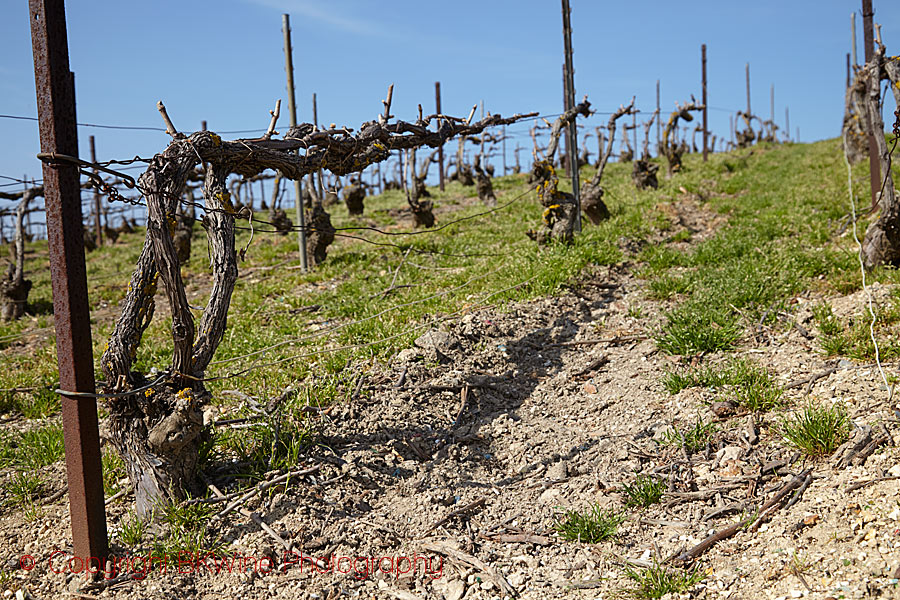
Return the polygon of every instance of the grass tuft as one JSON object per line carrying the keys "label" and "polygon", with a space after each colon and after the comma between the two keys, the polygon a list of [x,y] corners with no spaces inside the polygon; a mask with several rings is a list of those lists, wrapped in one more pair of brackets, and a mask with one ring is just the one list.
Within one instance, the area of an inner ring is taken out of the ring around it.
{"label": "grass tuft", "polygon": [[765,368],[745,359],[735,359],[723,365],[714,365],[696,369],[669,371],[664,374],[662,381],[663,385],[670,394],[674,395],[687,388],[694,387],[727,388],[724,392],[745,409],[753,411],[764,411],[780,406],[783,393],[783,389]]}
{"label": "grass tuft", "polygon": [[743,331],[734,316],[724,310],[720,310],[697,303],[686,303],[666,314],[667,323],[656,339],[658,347],[665,352],[675,355],[689,355],[704,352],[718,352],[732,349]]}
{"label": "grass tuft", "polygon": [[[171,502],[161,504],[156,510],[159,520],[167,526],[166,534],[156,537],[153,541],[153,556],[178,556],[180,552],[194,554],[214,553],[224,545],[221,538],[213,535],[208,523],[216,511],[216,505],[199,503],[186,505]],[[131,522],[129,536],[133,540],[144,535],[144,525]]]}
{"label": "grass tuft", "polygon": [[851,429],[851,422],[845,407],[841,404],[836,404],[832,406],[819,406],[810,404],[800,412],[782,421],[780,428],[783,438],[793,446],[809,456],[814,457],[826,456],[831,454],[844,442],[848,439]]}
{"label": "grass tuft", "polygon": [[601,509],[599,505],[594,504],[584,513],[571,510],[566,511],[565,515],[554,524],[554,528],[565,540],[589,543],[597,543],[613,537],[617,532],[618,527],[625,519],[625,515],[614,509]]}
{"label": "grass tuft", "polygon": [[131,510],[122,518],[119,536],[121,540],[126,546],[133,547],[138,546],[142,541],[147,529],[147,522],[139,518],[134,511]]}
{"label": "grass tuft", "polygon": [[626,576],[635,583],[636,587],[624,591],[629,597],[645,600],[656,600],[668,594],[681,594],[688,591],[704,579],[702,571],[697,567],[690,570],[684,570],[666,567],[655,560],[651,566],[644,568],[634,568],[628,565],[624,571]]}
{"label": "grass tuft", "polygon": [[706,423],[699,416],[697,420],[692,426],[682,430],[675,426],[665,432],[660,443],[664,446],[675,446],[680,447],[691,453],[698,452],[704,450],[714,434],[719,429],[715,423]]}
{"label": "grass tuft", "polygon": [[0,468],[13,467],[20,469],[38,469],[52,464],[64,456],[63,434],[61,425],[52,424],[6,436],[0,437]]}
{"label": "grass tuft", "polygon": [[632,484],[627,484],[623,486],[622,490],[625,497],[624,502],[625,506],[630,508],[635,507],[639,507],[646,508],[660,501],[666,489],[666,482],[661,479],[657,479],[650,476],[638,476]]}
{"label": "grass tuft", "polygon": [[5,488],[6,494],[5,505],[12,507],[20,507],[25,508],[31,505],[39,498],[44,487],[44,483],[39,474],[18,471],[9,476]]}

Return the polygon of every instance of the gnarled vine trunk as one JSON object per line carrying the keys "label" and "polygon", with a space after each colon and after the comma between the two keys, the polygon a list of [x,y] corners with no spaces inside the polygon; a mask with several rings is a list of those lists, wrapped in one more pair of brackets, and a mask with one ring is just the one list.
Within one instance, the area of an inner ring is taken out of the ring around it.
{"label": "gnarled vine trunk", "polygon": [[[853,86],[856,102],[867,131],[872,132],[879,155],[883,184],[878,199],[879,217],[869,225],[864,238],[862,252],[864,264],[868,268],[883,264],[900,265],[900,199],[897,195],[890,170],[891,162],[884,134],[884,124],[881,114],[880,82],[883,76],[890,79],[896,100],[900,100],[900,64],[894,56],[885,61],[885,47],[879,43],[872,59],[861,68]],[[900,123],[900,111],[896,119]]]}
{"label": "gnarled vine trunk", "polygon": [[363,214],[364,210],[364,202],[366,194],[366,190],[360,182],[351,180],[351,184],[344,189],[344,201],[350,216],[359,216]]}
{"label": "gnarled vine trunk", "polygon": [[491,177],[487,175],[481,166],[480,160],[480,156],[476,156],[474,165],[474,169],[476,178],[476,188],[479,199],[488,207],[493,207],[497,205],[497,200],[494,194],[493,190]]}
{"label": "gnarled vine trunk", "polygon": [[[283,139],[274,140],[270,133],[258,139],[226,142],[210,131],[197,132],[187,137],[177,133],[167,149],[153,158],[138,183],[148,205],[146,237],[117,321],[101,360],[110,414],[108,424],[111,441],[122,457],[135,494],[138,513],[145,516],[160,503],[179,499],[198,491],[197,467],[203,428],[201,406],[210,396],[204,385],[205,373],[225,332],[229,306],[238,272],[233,221],[239,218],[226,187],[226,178],[232,173],[250,178],[269,168],[295,180],[325,168],[338,176],[361,171],[371,164],[388,159],[390,152],[425,145],[436,147],[457,134],[480,133],[486,126],[509,124],[532,114],[504,119],[497,114],[471,125],[461,119],[434,116],[411,123],[388,123],[386,118],[364,124],[355,136],[349,130],[317,131],[310,123],[290,128]],[[203,222],[208,234],[212,283],[209,298],[197,325],[188,303],[175,246],[176,212],[186,181],[196,164],[206,163],[203,191],[206,214]],[[153,318],[157,283],[162,281],[171,312],[172,364],[153,381],[132,370],[143,334]],[[310,253],[314,260],[324,259],[324,249],[335,234],[326,215],[317,202],[310,215],[310,240],[316,242]],[[438,131],[427,130],[430,121],[437,118],[442,122]]]}
{"label": "gnarled vine trunk", "polygon": [[24,218],[30,203],[34,198],[43,195],[43,186],[26,189],[23,193],[15,214],[14,243],[12,247],[12,260],[4,277],[0,281],[0,320],[5,321],[18,320],[24,315],[28,296],[32,286],[32,282],[24,277],[24,261],[25,241]]}
{"label": "gnarled vine trunk", "polygon": [[680,118],[688,122],[692,121],[693,117],[689,112],[702,110],[703,106],[696,103],[693,99],[691,102],[681,106],[676,106],[676,110],[672,112],[664,130],[662,142],[662,149],[668,164],[667,176],[670,177],[676,172],[680,171],[682,167],[682,156],[688,149],[686,142],[678,143],[673,136]]}
{"label": "gnarled vine trunk", "polygon": [[[605,168],[611,156],[617,127],[615,122],[624,115],[633,114],[634,110],[634,97],[628,106],[621,105],[611,116],[607,124],[607,130],[609,134],[606,140],[606,148],[600,147],[600,157],[595,174],[591,180],[587,181],[582,185],[580,197],[582,210],[591,222],[596,225],[610,217],[610,211],[603,200],[604,190],[601,183]],[[598,138],[603,138],[599,128],[597,128]]]}

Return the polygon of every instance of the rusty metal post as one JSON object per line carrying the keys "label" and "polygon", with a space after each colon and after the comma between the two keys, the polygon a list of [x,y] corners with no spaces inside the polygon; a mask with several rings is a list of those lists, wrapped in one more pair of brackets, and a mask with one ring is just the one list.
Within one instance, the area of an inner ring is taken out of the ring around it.
{"label": "rusty metal post", "polygon": [[[445,187],[444,157],[443,150],[443,143],[438,149],[439,181],[439,186],[441,191],[444,191]],[[436,112],[438,114],[442,114],[441,101],[441,96],[440,81],[435,82],[435,90]],[[436,127],[440,128],[440,119]]]}
{"label": "rusty metal post", "polygon": [[[103,243],[101,221],[101,196],[99,190],[95,187],[94,192],[95,233],[96,243],[98,248],[102,246]],[[96,163],[95,138],[92,134],[89,138],[89,142],[91,158],[91,162]],[[99,176],[98,170],[94,169],[94,174]]]}
{"label": "rusty metal post", "polygon": [[[289,104],[289,112],[290,126],[297,126],[297,114],[295,100],[295,90],[293,73],[290,18],[288,14],[282,14],[283,26],[285,65],[287,80],[287,88]],[[306,234],[305,213],[303,205],[300,180],[294,180],[296,217],[299,224],[298,233],[298,244],[302,271],[308,271],[308,263],[306,243]]]}
{"label": "rusty metal post", "polygon": [[[88,301],[78,167],[71,163],[43,163],[43,174],[60,389],[71,392],[93,394],[95,390],[89,308]],[[106,523],[96,400],[91,396],[83,397],[63,394],[61,398],[69,500],[74,554],[85,561],[94,556],[104,566],[109,553]],[[73,156],[78,155],[74,81],[69,65],[64,0],[28,0],[33,48],[41,152]]]}
{"label": "rusty metal post", "polygon": [[[871,124],[867,124],[868,134],[870,177],[871,205],[873,209],[877,208],[877,198],[880,191],[881,183],[880,161],[877,144],[874,136],[877,132],[872,132]],[[874,11],[872,7],[872,0],[862,0],[862,10],[864,37],[864,57],[867,64],[874,58],[874,40],[873,23]],[[877,81],[874,85],[880,85]]]}
{"label": "rusty metal post", "polygon": [[[566,96],[568,107],[571,108],[575,106],[574,74],[572,40],[571,15],[569,0],[562,0],[563,34],[564,39]],[[572,191],[576,206],[575,232],[580,232],[582,228],[579,172],[577,158],[571,162]],[[573,119],[568,128],[567,154],[577,154],[577,129],[576,120]]]}
{"label": "rusty metal post", "polygon": [[706,44],[701,44],[702,80],[702,98],[703,110],[702,114],[703,140],[703,161],[708,162],[708,128],[707,73],[707,48]]}

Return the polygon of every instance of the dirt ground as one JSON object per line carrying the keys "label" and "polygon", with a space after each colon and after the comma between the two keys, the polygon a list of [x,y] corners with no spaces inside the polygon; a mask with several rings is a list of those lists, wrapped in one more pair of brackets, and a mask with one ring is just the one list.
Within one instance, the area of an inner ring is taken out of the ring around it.
{"label": "dirt ground", "polygon": [[[177,566],[82,595],[104,598],[374,598],[470,600],[502,598],[611,598],[633,586],[622,571],[625,564],[644,566],[678,555],[758,509],[782,487],[811,468],[811,482],[794,505],[766,514],[758,530],[748,526],[704,552],[697,563],[705,578],[683,598],[900,598],[900,492],[894,479],[851,490],[853,483],[900,474],[900,462],[893,441],[898,420],[876,367],[841,360],[830,375],[785,391],[786,408],[759,415],[735,414],[719,417],[710,410],[723,391],[692,387],[672,396],[661,385],[662,374],[692,360],[664,356],[653,341],[668,303],[648,300],[631,263],[594,269],[560,296],[495,308],[480,308],[433,328],[389,362],[369,371],[355,400],[335,407],[321,418],[322,445],[298,466],[319,469],[272,493],[255,497],[243,504],[300,553],[327,561],[317,570],[307,560],[299,564],[250,518],[232,513],[214,524],[230,544],[226,552],[268,561],[214,574],[188,557],[177,574]],[[3,584],[33,598],[60,598],[84,580],[64,574],[69,524],[65,497],[44,509],[45,517],[26,524],[19,514],[6,515],[0,523],[0,547],[12,579]],[[838,468],[836,457],[815,461],[801,459],[778,435],[775,426],[790,411],[809,399],[847,404],[856,425],[888,430],[891,440],[861,464]],[[819,373],[831,364],[817,346],[811,308],[825,299],[806,293],[793,300],[793,319],[744,337],[739,354],[769,369],[784,384]],[[552,528],[564,510],[622,506],[622,487],[641,473],[665,477],[669,489],[661,502],[647,509],[631,509],[616,538],[596,544],[563,541]],[[659,443],[671,425],[691,425],[699,415],[720,427],[708,449],[692,455]],[[709,234],[711,222],[684,202],[672,217],[676,229],[689,227],[697,240]],[[858,313],[865,301],[862,292],[830,300],[838,316]],[[31,571],[17,568],[23,554],[35,557]],[[876,300],[888,294],[887,286],[875,286]],[[110,505],[110,515],[121,514],[124,504]],[[62,486],[62,466],[50,468]]]}

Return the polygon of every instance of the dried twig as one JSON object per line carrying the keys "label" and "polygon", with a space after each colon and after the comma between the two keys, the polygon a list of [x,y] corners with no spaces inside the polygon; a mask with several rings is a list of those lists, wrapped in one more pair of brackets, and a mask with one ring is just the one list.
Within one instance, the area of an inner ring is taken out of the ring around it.
{"label": "dried twig", "polygon": [[552,346],[572,346],[591,345],[604,343],[613,344],[618,344],[648,339],[648,335],[631,335],[629,336],[618,336],[611,338],[599,338],[584,340],[565,341],[552,344]]}
{"label": "dried twig", "polygon": [[[293,544],[285,540],[266,523],[258,513],[250,511],[244,508],[238,508],[240,514],[251,519],[266,533],[281,545],[287,552],[291,552]],[[208,488],[218,497],[226,497],[214,484],[208,482]]]}
{"label": "dried twig", "polygon": [[481,507],[486,503],[486,497],[482,497],[464,506],[449,513],[431,526],[423,533],[423,537],[442,525],[446,523],[453,518],[476,508]]}
{"label": "dried twig", "polygon": [[886,481],[891,481],[900,479],[900,476],[887,476],[861,481],[853,484],[847,487],[845,491],[848,493],[864,488],[876,483]]}
{"label": "dried twig", "polygon": [[267,130],[263,136],[263,139],[267,140],[270,139],[273,134],[277,134],[275,127],[278,119],[280,115],[280,111],[281,99],[277,99],[274,110],[270,111],[271,119]]}
{"label": "dried twig", "polygon": [[513,596],[518,596],[516,591],[506,580],[502,575],[492,567],[475,557],[465,553],[446,543],[431,543],[425,544],[424,548],[429,551],[445,555],[456,561],[470,566],[480,570],[491,577],[504,593]]}
{"label": "dried twig", "polygon": [[177,139],[180,135],[171,120],[167,113],[166,107],[161,100],[157,102],[157,107],[166,125],[166,133],[173,137]]}
{"label": "dried twig", "polygon": [[680,563],[688,563],[695,560],[718,542],[730,538],[739,531],[749,526],[751,531],[755,531],[760,525],[782,506],[782,502],[788,494],[795,490],[799,491],[809,485],[806,480],[811,479],[811,469],[803,472],[795,477],[781,488],[773,497],[759,508],[758,513],[747,517],[711,535],[692,548],[670,559]]}
{"label": "dried twig", "polygon": [[454,429],[459,426],[463,415],[467,405],[468,394],[469,390],[469,385],[464,385],[461,391],[461,395],[460,406],[455,419],[453,423],[452,428]]}
{"label": "dried twig", "polygon": [[840,368],[839,364],[836,362],[822,371],[797,380],[792,381],[784,386],[784,390],[796,388],[808,384],[807,393],[808,394],[811,387],[814,383],[821,379],[829,376],[834,373]]}
{"label": "dried twig", "polygon": [[552,544],[552,540],[548,537],[534,534],[522,533],[499,533],[497,534],[478,534],[481,539],[503,543],[528,543],[546,546]]}
{"label": "dried twig", "polygon": [[[299,477],[315,473],[321,469],[321,465],[316,465],[309,468],[290,471],[279,476],[271,480],[262,482],[249,491],[239,497],[214,516],[217,518],[222,518],[255,495],[269,488],[282,483],[293,477]],[[229,498],[224,497],[216,499],[219,501],[225,501]]]}

